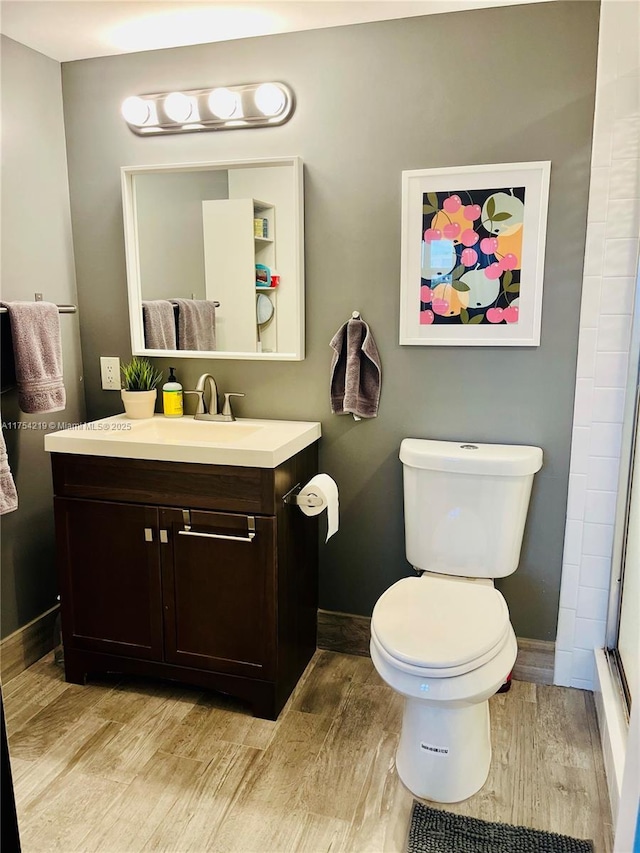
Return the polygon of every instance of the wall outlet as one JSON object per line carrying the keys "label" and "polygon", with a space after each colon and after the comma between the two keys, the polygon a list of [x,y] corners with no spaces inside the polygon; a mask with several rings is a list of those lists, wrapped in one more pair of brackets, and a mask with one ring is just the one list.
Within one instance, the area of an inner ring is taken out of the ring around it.
{"label": "wall outlet", "polygon": [[101,381],[103,390],[121,390],[120,367],[120,361],[119,357],[100,357]]}

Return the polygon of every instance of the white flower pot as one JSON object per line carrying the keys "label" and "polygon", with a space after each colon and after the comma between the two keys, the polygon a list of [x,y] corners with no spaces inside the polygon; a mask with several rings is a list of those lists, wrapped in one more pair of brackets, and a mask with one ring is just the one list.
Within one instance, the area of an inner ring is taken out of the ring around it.
{"label": "white flower pot", "polygon": [[125,413],[129,419],[137,419],[150,418],[154,416],[154,412],[157,395],[157,390],[155,389],[148,391],[130,391],[122,389],[121,394],[125,409]]}

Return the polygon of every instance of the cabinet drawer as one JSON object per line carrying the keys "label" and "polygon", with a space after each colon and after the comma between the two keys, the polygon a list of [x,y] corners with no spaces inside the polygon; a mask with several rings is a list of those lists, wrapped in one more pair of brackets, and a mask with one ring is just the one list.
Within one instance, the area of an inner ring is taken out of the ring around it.
{"label": "cabinet drawer", "polygon": [[88,498],[146,504],[156,504],[173,507],[191,507],[201,509],[267,514],[274,514],[275,510],[273,469],[155,461],[54,453],[52,459],[54,493],[58,496]]}

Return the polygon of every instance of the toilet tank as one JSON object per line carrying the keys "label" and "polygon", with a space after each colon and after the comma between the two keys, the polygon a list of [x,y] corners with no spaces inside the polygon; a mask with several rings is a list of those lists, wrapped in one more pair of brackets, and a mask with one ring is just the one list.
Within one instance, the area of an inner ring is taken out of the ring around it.
{"label": "toilet tank", "polygon": [[518,565],[534,473],[542,467],[542,451],[539,447],[482,444],[415,439],[403,439],[399,457],[403,465],[406,557],[415,568],[444,574],[483,578],[499,578],[513,573]]}

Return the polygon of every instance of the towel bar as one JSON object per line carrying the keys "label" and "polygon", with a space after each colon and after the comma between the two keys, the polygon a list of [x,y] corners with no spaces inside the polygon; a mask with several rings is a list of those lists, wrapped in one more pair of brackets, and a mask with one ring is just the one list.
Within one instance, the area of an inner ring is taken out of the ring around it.
{"label": "towel bar", "polygon": [[[179,306],[172,301],[171,299],[167,301],[173,302],[172,303],[173,307],[176,312],[178,311]],[[220,302],[216,300],[212,300],[214,305],[214,307],[218,308],[221,304]],[[193,299],[193,294],[192,297]]]}
{"label": "towel bar", "polygon": [[[77,306],[70,304],[62,304],[57,306],[58,310],[60,314],[67,313],[77,313]],[[0,306],[0,313],[7,313],[7,308],[4,306]],[[40,299],[36,301],[41,301]]]}

